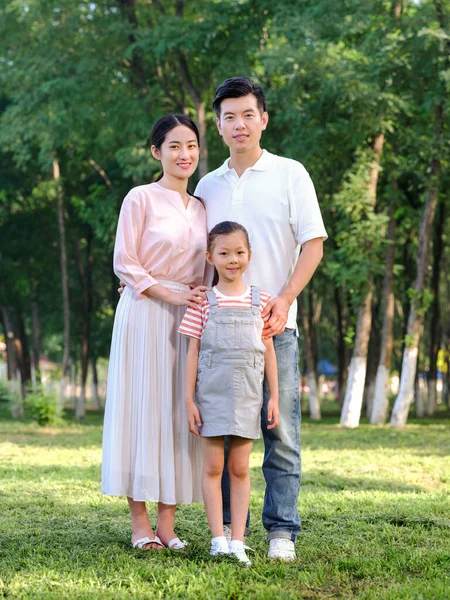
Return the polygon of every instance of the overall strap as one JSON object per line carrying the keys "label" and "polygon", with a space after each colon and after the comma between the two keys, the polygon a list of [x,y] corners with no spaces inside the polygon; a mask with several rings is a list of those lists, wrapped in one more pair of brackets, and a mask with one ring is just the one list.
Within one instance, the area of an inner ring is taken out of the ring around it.
{"label": "overall strap", "polygon": [[210,308],[211,314],[215,314],[217,312],[218,306],[217,298],[212,290],[206,290],[205,292]]}
{"label": "overall strap", "polygon": [[253,314],[257,315],[260,311],[260,288],[255,286],[251,286],[251,298],[252,310]]}

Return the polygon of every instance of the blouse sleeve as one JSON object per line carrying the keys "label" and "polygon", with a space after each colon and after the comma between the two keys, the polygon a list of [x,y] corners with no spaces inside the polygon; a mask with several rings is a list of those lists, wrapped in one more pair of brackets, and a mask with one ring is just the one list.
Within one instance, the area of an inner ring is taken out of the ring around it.
{"label": "blouse sleeve", "polygon": [[145,208],[136,195],[130,192],[124,200],[120,212],[116,236],[114,255],[114,271],[121,281],[125,282],[127,286],[130,286],[136,296],[139,296],[143,291],[158,283],[144,268],[139,261],[138,254],[141,239],[145,221]]}

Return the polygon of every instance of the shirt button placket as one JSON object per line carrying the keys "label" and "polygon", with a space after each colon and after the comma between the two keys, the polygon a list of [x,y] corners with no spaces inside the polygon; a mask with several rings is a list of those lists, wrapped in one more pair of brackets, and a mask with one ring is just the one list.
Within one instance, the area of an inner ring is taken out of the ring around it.
{"label": "shirt button placket", "polygon": [[243,206],[244,202],[244,182],[245,172],[239,179],[234,188],[232,194],[232,203],[233,207],[238,207]]}

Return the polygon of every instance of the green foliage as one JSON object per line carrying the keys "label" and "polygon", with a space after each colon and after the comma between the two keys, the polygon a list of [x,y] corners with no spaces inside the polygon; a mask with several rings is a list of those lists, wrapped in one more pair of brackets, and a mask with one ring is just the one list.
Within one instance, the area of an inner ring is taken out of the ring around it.
{"label": "green foliage", "polygon": [[10,402],[10,394],[9,385],[6,383],[8,382],[0,381],[0,402]]}
{"label": "green foliage", "polygon": [[[395,244],[395,293],[401,313],[407,314],[412,300],[406,291],[413,286],[420,218],[429,185],[430,158],[438,156],[442,165],[440,192],[445,203],[450,161],[447,131],[449,126],[448,1],[403,2],[401,18],[394,15],[392,1],[266,0],[175,2],[169,0],[104,3],[69,0],[13,1],[0,5],[0,209],[2,278],[0,300],[23,315],[27,334],[31,334],[31,297],[36,301],[41,319],[42,350],[56,360],[61,360],[62,340],[61,288],[55,184],[52,180],[52,159],[58,157],[65,210],[71,311],[71,363],[80,361],[80,336],[86,313],[83,295],[88,264],[92,268],[91,356],[107,356],[114,308],[117,302],[117,284],[111,270],[114,235],[122,199],[131,187],[153,180],[161,165],[151,157],[149,140],[152,123],[166,112],[184,112],[198,120],[200,104],[204,106],[209,169],[219,166],[228,152],[217,133],[211,103],[215,86],[228,76],[248,73],[266,88],[270,120],[262,144],[270,151],[302,161],[314,180],[329,235],[323,265],[314,277],[314,296],[324,299],[317,333],[319,350],[336,363],[337,331],[336,292],[341,298],[346,344],[351,346],[357,306],[371,279],[381,282],[384,272],[386,226],[390,207],[394,205],[397,228]],[[385,134],[375,209],[368,198],[368,175],[373,161],[372,142],[380,131]],[[403,319],[396,313],[396,367],[404,334]],[[441,105],[445,116],[444,133],[436,144],[435,115]],[[425,315],[429,300],[424,296],[420,309]],[[436,12],[443,5],[443,21]]]}
{"label": "green foliage", "polygon": [[418,314],[423,315],[427,312],[433,301],[434,295],[430,290],[426,289],[421,293],[419,295],[414,288],[408,288],[408,295],[410,299],[413,306]]}
{"label": "green foliage", "polygon": [[37,422],[40,426],[53,425],[59,422],[57,398],[57,394],[48,390],[41,386],[33,386],[28,391],[25,400],[25,412],[26,416]]}

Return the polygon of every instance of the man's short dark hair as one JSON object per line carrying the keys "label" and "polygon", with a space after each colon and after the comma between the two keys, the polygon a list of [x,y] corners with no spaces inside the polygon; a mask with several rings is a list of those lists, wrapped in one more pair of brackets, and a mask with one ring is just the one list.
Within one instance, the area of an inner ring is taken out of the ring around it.
{"label": "man's short dark hair", "polygon": [[213,107],[218,118],[220,118],[221,108],[221,103],[224,99],[231,98],[237,98],[252,94],[256,97],[258,109],[262,113],[266,111],[266,100],[264,91],[261,86],[255,84],[251,78],[242,76],[227,79],[217,88],[213,103]]}

